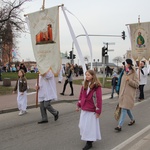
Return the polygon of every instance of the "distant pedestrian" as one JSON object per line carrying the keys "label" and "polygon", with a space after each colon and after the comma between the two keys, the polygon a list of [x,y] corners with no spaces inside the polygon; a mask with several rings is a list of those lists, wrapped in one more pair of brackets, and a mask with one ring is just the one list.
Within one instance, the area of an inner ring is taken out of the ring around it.
{"label": "distant pedestrian", "polygon": [[78,77],[79,72],[79,68],[77,64],[75,64],[74,69],[75,76]]}
{"label": "distant pedestrian", "polygon": [[65,66],[61,65],[60,71],[58,75],[58,83],[61,83],[63,78],[63,74],[65,73],[64,67]]}
{"label": "distant pedestrian", "polygon": [[130,59],[126,59],[126,63],[125,68],[123,75],[121,79],[121,84],[119,94],[119,106],[121,109],[121,114],[120,116],[118,126],[114,129],[117,131],[121,131],[122,129],[123,124],[127,113],[131,121],[130,122],[128,125],[130,126],[134,124],[135,122],[135,120],[131,112],[131,110],[134,106],[134,102],[136,94],[136,89],[137,89],[139,85],[138,78],[137,74],[133,67],[132,60]]}
{"label": "distant pedestrian", "polygon": [[105,70],[106,74],[106,78],[109,77],[111,68],[108,66],[106,66]]}
{"label": "distant pedestrian", "polygon": [[83,74],[83,70],[82,66],[79,66],[79,75],[82,76]]}
{"label": "distant pedestrian", "polygon": [[148,70],[146,66],[145,68],[145,61],[141,61],[141,62],[138,69],[137,68],[137,72],[139,79],[139,94],[140,92],[139,97],[139,101],[138,99],[139,102],[143,100],[144,100],[144,87],[147,83]]}
{"label": "distant pedestrian", "polygon": [[13,93],[15,93],[16,90],[18,95],[17,98],[17,100],[18,108],[20,112],[19,111],[19,116],[20,116],[26,113],[27,111],[26,112],[27,104],[27,80],[25,76],[24,69],[23,71],[22,69],[18,71],[18,79],[15,86]]}
{"label": "distant pedestrian", "polygon": [[115,91],[118,80],[117,73],[114,73],[112,77],[111,83],[112,89],[112,91],[110,99],[113,99],[114,91]]}
{"label": "distant pedestrian", "polygon": [[65,73],[66,79],[64,84],[63,91],[63,92],[59,94],[64,95],[66,88],[67,84],[69,83],[70,84],[71,92],[70,96],[73,96],[74,95],[73,86],[73,73],[72,68],[70,63],[67,63],[65,69]]}
{"label": "distant pedestrian", "polygon": [[52,101],[57,99],[57,95],[56,86],[54,75],[50,69],[48,72],[42,75],[39,75],[39,85],[36,86],[36,88],[38,91],[38,100],[40,103],[40,108],[42,119],[42,120],[37,123],[39,124],[48,123],[48,119],[46,110],[48,110],[54,117],[55,122],[58,119],[59,115],[59,111],[55,110],[51,105],[51,101]]}
{"label": "distant pedestrian", "polygon": [[25,74],[27,71],[27,69],[25,65],[23,64],[25,63],[21,63],[19,69],[25,70],[24,71]]}
{"label": "distant pedestrian", "polygon": [[102,93],[101,84],[96,76],[96,75],[95,71],[91,70],[87,70],[85,74],[86,76],[86,80],[85,78],[84,84],[81,89],[78,104],[77,102],[77,107],[76,111],[80,111],[79,110],[81,107],[81,112],[80,116],[79,125],[80,130],[81,140],[86,141],[86,144],[83,150],[87,150],[91,148],[94,141],[101,140],[101,135],[99,122],[99,118],[102,111]]}

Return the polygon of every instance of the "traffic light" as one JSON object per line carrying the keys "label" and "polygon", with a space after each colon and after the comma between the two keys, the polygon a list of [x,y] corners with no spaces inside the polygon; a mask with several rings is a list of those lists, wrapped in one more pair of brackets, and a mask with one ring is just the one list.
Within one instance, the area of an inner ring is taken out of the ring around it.
{"label": "traffic light", "polygon": [[69,56],[71,60],[72,58],[72,51],[68,52],[71,54]]}
{"label": "traffic light", "polygon": [[125,31],[123,31],[122,34],[122,38],[124,41],[126,36],[125,35]]}
{"label": "traffic light", "polygon": [[76,57],[75,53],[74,55],[73,53],[73,59],[77,58]]}
{"label": "traffic light", "polygon": [[106,56],[108,52],[108,48],[104,46],[103,48],[102,46],[102,56],[105,57]]}

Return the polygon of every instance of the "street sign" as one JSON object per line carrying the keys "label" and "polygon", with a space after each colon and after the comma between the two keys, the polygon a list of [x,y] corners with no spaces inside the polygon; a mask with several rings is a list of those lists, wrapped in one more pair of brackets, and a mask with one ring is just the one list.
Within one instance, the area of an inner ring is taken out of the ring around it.
{"label": "street sign", "polygon": [[113,42],[108,43],[110,42],[103,42],[103,44],[114,45],[116,44]]}

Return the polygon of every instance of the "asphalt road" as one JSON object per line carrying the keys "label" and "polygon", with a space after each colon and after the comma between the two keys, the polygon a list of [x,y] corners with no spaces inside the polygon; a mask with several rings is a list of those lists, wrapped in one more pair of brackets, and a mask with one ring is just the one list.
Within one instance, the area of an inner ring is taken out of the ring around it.
{"label": "asphalt road", "polygon": [[[0,150],[81,150],[85,143],[85,142],[80,140],[79,130],[78,125],[80,112],[75,112],[76,107],[75,103],[61,103],[52,105],[61,113],[59,119],[55,123],[53,116],[49,113],[49,122],[46,124],[36,124],[41,118],[39,108],[29,109],[27,114],[23,116],[18,116],[18,112],[13,112],[0,115]],[[143,130],[150,126],[150,101],[149,97],[150,95],[147,91],[146,95],[146,99],[142,102],[136,102],[136,106],[134,108],[133,112],[136,121],[135,125],[130,127],[127,125],[130,121],[127,116],[122,130],[122,131],[118,133],[114,131],[114,127],[116,127],[117,123],[113,116],[115,108],[117,103],[117,99],[107,99],[103,100],[103,111],[100,120],[102,140],[94,143],[92,150],[120,150],[118,149],[124,150],[132,150],[136,143],[140,143],[141,138],[147,137],[150,133],[150,129],[149,128],[144,132]],[[142,131],[143,131],[141,134],[137,134]],[[142,149],[141,150],[150,150],[148,149]],[[136,150],[140,150],[140,149],[137,148]],[[125,142],[125,144],[121,143]],[[120,146],[119,148],[116,146]],[[133,136],[138,135],[135,137]],[[141,145],[139,147],[143,144],[139,144]]]}

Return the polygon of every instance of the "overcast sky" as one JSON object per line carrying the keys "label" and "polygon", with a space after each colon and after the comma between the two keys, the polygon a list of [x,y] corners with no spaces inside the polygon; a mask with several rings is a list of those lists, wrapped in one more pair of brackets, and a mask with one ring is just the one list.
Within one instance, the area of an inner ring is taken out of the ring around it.
{"label": "overcast sky", "polygon": [[[90,37],[92,45],[93,51],[93,59],[101,59],[101,49],[104,45],[103,42],[114,43],[116,45],[109,45],[109,49],[114,49],[114,51],[109,53],[109,59],[111,63],[114,57],[119,56],[123,57],[127,50],[131,50],[131,46],[130,42],[129,35],[126,24],[134,23],[138,23],[138,16],[140,15],[141,22],[150,22],[150,0],[92,0],[45,0],[45,8],[49,8],[58,5],[64,4],[64,6],[76,16],[82,23],[87,30],[88,34],[109,35],[121,35],[123,30],[125,31],[127,36],[125,40],[120,37],[102,37],[104,36],[96,37]],[[67,50],[69,54],[69,52],[72,48],[72,39],[69,30],[62,12],[60,7],[60,50],[65,53]],[[19,51],[22,59],[26,60],[28,59],[35,60],[31,44],[30,34],[23,34],[19,41]],[[29,2],[23,5],[24,10],[24,14],[26,14],[40,10],[42,6],[42,0],[32,0],[32,2]],[[74,17],[67,13],[76,35],[85,34],[81,26],[78,22]],[[90,57],[89,50],[87,46],[86,37],[79,37],[78,40],[79,43],[84,56]],[[78,55],[76,61],[78,63]],[[77,54],[76,49],[75,50],[75,54]]]}

